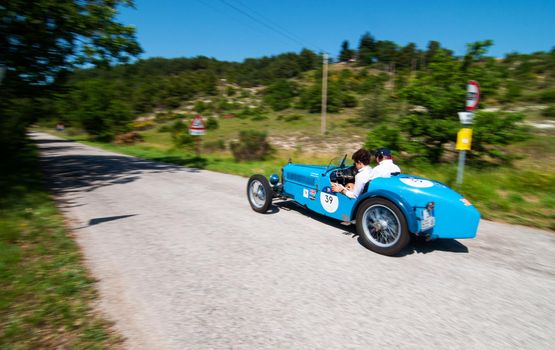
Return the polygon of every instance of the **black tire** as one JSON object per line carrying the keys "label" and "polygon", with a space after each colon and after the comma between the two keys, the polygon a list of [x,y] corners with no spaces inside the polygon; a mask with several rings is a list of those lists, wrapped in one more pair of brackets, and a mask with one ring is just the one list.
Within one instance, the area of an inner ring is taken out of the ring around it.
{"label": "black tire", "polygon": [[390,256],[395,255],[401,251],[410,241],[410,236],[405,216],[397,206],[390,201],[383,198],[370,198],[362,203],[358,209],[356,217],[356,228],[363,245],[374,252],[384,255]]}
{"label": "black tire", "polygon": [[252,209],[257,212],[262,213],[266,213],[272,203],[273,191],[268,181],[264,175],[257,174],[250,177],[247,186],[247,197]]}

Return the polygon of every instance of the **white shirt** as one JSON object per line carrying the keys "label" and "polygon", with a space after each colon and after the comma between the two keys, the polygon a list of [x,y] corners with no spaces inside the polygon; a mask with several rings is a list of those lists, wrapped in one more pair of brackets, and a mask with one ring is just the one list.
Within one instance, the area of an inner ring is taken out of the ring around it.
{"label": "white shirt", "polygon": [[370,180],[380,177],[389,178],[391,175],[391,173],[401,172],[401,170],[398,166],[394,164],[392,159],[383,159],[379,164],[379,165],[374,168],[371,175]]}
{"label": "white shirt", "polygon": [[355,183],[353,191],[350,191],[346,189],[342,192],[350,198],[356,198],[360,195],[366,184],[371,180],[372,170],[371,166],[365,165],[367,166],[362,167],[355,176]]}

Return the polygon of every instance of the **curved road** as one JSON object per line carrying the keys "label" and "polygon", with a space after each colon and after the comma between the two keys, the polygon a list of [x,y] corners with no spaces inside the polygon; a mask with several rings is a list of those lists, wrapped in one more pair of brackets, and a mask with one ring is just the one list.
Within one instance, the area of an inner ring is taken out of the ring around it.
{"label": "curved road", "polygon": [[384,257],[367,250],[358,243],[354,230],[286,203],[276,206],[271,214],[260,215],[250,209],[245,194],[246,178],[152,162],[103,151],[43,134],[32,134],[40,146],[43,165],[65,215],[69,218],[90,269],[98,281],[102,308],[127,340],[125,344],[129,349],[531,349],[553,349],[555,345],[555,234],[524,227],[482,221],[477,238],[472,240],[448,240],[412,244],[398,257]]}

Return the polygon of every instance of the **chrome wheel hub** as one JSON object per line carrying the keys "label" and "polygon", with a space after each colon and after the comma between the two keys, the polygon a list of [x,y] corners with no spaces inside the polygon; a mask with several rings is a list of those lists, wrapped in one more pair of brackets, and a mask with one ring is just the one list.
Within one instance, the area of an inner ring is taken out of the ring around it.
{"label": "chrome wheel hub", "polygon": [[384,205],[380,204],[375,204],[366,209],[363,215],[363,230],[365,235],[371,242],[377,246],[385,248],[393,246],[401,237],[401,225],[398,217],[391,209]]}

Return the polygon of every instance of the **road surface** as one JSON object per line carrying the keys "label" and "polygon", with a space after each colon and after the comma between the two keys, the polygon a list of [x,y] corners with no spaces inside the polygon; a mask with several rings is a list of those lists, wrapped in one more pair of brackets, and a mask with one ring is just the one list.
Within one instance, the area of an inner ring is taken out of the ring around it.
{"label": "road surface", "polygon": [[125,346],[130,349],[544,349],[555,348],[555,233],[482,220],[476,240],[444,240],[427,243],[413,243],[398,257],[380,256],[366,249],[358,242],[354,229],[288,204],[277,205],[272,213],[264,215],[251,211],[246,198],[246,178],[152,162],[103,151],[43,134],[33,134],[41,150],[41,159],[49,182],[71,224],[89,267],[97,280],[101,297],[100,306],[126,339]]}

